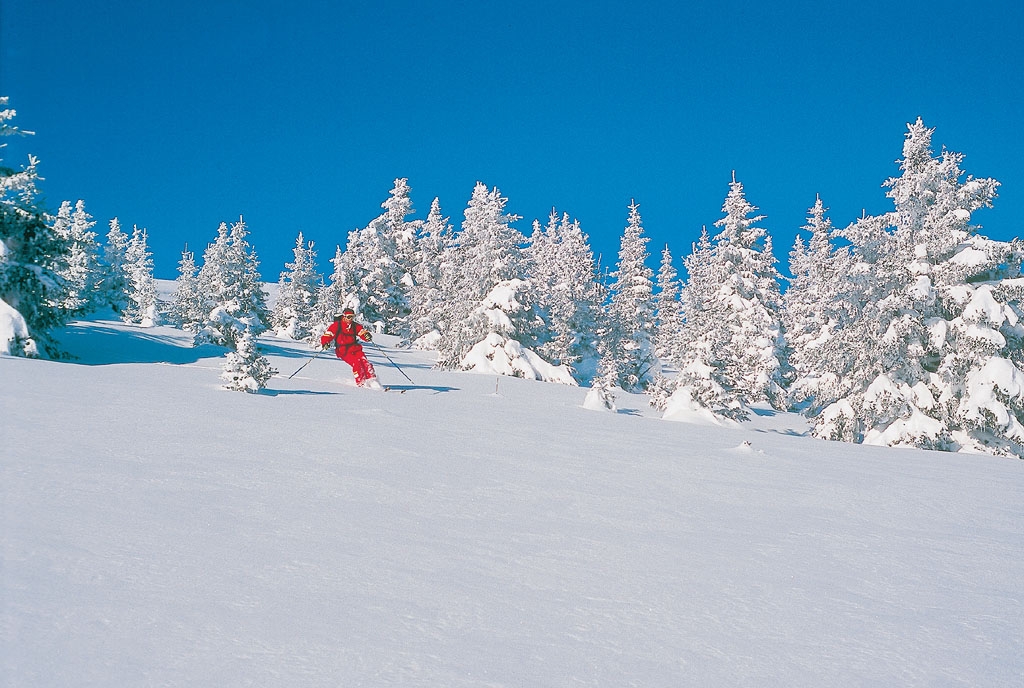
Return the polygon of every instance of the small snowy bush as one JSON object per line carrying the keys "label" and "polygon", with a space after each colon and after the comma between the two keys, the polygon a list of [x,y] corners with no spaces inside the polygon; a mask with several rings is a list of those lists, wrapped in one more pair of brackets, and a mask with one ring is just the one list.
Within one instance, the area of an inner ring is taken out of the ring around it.
{"label": "small snowy bush", "polygon": [[237,341],[237,350],[227,354],[225,363],[220,377],[224,382],[224,387],[229,390],[255,393],[265,388],[267,381],[278,372],[270,366],[268,359],[259,354],[254,337],[248,328]]}

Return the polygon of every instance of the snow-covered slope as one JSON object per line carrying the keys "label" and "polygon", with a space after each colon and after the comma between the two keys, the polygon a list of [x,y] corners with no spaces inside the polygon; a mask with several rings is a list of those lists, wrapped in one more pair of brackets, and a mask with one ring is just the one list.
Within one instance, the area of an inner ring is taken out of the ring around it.
{"label": "snow-covered slope", "polygon": [[798,418],[765,411],[739,429],[663,421],[647,408],[645,398],[619,395],[617,413],[584,410],[585,389],[506,378],[435,371],[426,352],[385,349],[416,383],[410,385],[372,346],[368,351],[389,393],[356,389],[344,364],[321,356],[288,381],[310,352],[300,344],[263,337],[261,347],[281,373],[260,396],[220,389],[221,349],[189,347],[185,335],[169,328],[139,329],[99,320],[69,326],[62,341],[80,360],[68,363],[0,357],[0,487],[3,507],[0,627],[0,683],[6,686],[763,686],[1022,685],[1024,671],[1024,461],[827,443],[808,439]]}

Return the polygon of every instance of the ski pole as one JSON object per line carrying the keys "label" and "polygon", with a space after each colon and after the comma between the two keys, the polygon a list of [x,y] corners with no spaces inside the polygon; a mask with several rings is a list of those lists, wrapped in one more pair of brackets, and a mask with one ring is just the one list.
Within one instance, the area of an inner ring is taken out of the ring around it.
{"label": "ski pole", "polygon": [[383,356],[390,362],[392,366],[396,368],[410,383],[415,384],[411,379],[387,354],[381,346],[371,340],[370,343],[372,343]]}
{"label": "ski pole", "polygon": [[317,352],[310,358],[304,362],[302,366],[286,378],[291,379],[299,372],[311,362],[327,349],[322,349]]}

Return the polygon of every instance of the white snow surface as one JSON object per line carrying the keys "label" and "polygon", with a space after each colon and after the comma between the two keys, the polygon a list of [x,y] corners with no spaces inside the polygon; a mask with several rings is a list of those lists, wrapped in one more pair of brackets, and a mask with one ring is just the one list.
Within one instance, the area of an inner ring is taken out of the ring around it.
{"label": "white snow surface", "polygon": [[288,379],[312,353],[303,344],[264,336],[259,344],[279,374],[260,395],[221,389],[222,348],[189,346],[190,336],[166,327],[141,329],[108,320],[70,324],[59,338],[78,361],[69,363],[0,356],[0,492],[3,510],[0,586],[0,684],[11,686],[1019,686],[1024,680],[1024,461],[985,456],[859,446],[813,440],[798,417],[756,408],[752,420],[733,428],[663,421],[642,396],[617,393],[618,412],[594,413],[582,408],[586,390],[563,385],[434,370],[430,352],[396,349],[388,336],[376,340],[415,382],[408,383],[374,346],[366,349],[389,393],[354,388],[346,364],[323,355]]}

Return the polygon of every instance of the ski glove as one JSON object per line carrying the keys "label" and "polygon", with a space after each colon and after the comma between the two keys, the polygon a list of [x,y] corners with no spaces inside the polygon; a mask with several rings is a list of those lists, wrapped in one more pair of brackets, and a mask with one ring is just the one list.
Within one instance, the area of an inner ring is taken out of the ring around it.
{"label": "ski glove", "polygon": [[372,336],[368,330],[363,330],[359,335],[363,340],[368,342],[372,340]]}

